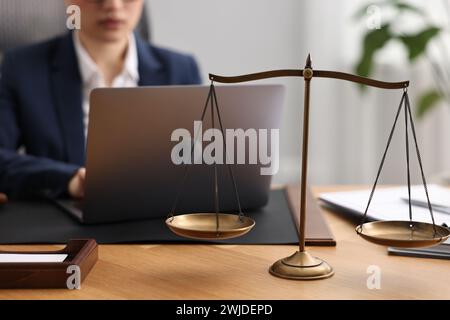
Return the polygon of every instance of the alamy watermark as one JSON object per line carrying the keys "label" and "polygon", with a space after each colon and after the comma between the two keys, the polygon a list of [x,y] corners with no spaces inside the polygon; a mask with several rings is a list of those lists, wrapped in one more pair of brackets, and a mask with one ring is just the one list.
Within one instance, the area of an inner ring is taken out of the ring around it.
{"label": "alamy watermark", "polygon": [[381,269],[379,266],[375,265],[369,265],[366,272],[370,275],[369,276],[366,281],[367,288],[370,290],[374,290],[375,289],[380,290],[381,288]]}
{"label": "alamy watermark", "polygon": [[71,5],[67,7],[66,12],[68,16],[66,20],[66,27],[70,30],[80,30],[81,28],[81,10],[79,6],[75,5]]}
{"label": "alamy watermark", "polygon": [[[171,133],[171,142],[179,142],[172,148],[171,155],[171,160],[175,165],[188,164],[239,164],[259,164],[266,167],[260,167],[260,175],[273,175],[277,173],[279,169],[279,129],[258,129],[251,128],[246,130],[242,129],[225,129],[225,138],[221,130],[214,128],[207,129],[203,132],[202,121],[194,121],[194,138],[192,138],[190,131],[184,128],[178,128]],[[203,147],[203,142],[209,142],[204,148]],[[224,148],[224,143],[226,143],[226,155]],[[270,140],[270,153],[269,150],[269,138]]]}
{"label": "alamy watermark", "polygon": [[367,7],[366,12],[366,25],[368,29],[372,30],[381,28],[381,9],[379,6],[375,5],[371,5]]}
{"label": "alamy watermark", "polygon": [[71,265],[67,268],[66,273],[69,274],[69,275],[66,281],[66,285],[69,290],[80,290],[81,288],[81,270],[79,266],[75,265]]}

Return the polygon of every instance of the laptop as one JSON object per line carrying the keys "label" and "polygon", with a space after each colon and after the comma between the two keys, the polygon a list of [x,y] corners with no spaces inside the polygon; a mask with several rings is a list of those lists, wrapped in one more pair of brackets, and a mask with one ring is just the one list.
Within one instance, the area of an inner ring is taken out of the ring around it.
{"label": "laptop", "polygon": [[[200,152],[190,162],[197,162],[200,154],[200,163],[187,165],[177,163],[179,156],[190,156],[185,150],[177,153],[174,149],[183,141],[179,133],[193,137],[195,122],[200,120],[210,86],[160,86],[162,87],[104,88],[93,90],[90,99],[90,119],[88,128],[85,191],[84,200],[56,199],[56,203],[83,223],[91,224],[166,217],[172,210],[178,190],[180,193],[174,213],[201,212],[215,212],[214,191],[214,165],[205,164],[201,156],[205,154]],[[268,151],[276,150],[269,133],[280,128],[284,91],[283,85],[228,85],[215,87],[222,121],[225,131],[229,130],[242,129],[241,133],[267,132]],[[268,201],[272,175],[261,174],[263,168],[268,168],[267,161],[251,161],[250,152],[256,152],[248,137],[244,141],[245,162],[238,163],[238,153],[239,141],[235,140],[233,160],[227,151],[229,159],[224,161],[232,168],[243,210],[249,210],[264,206]],[[231,179],[226,164],[217,164],[217,174],[220,212],[237,212],[238,207]],[[212,126],[211,116],[209,108],[201,128],[203,132]],[[203,152],[211,142],[199,139]],[[218,127],[217,112],[214,126]]]}

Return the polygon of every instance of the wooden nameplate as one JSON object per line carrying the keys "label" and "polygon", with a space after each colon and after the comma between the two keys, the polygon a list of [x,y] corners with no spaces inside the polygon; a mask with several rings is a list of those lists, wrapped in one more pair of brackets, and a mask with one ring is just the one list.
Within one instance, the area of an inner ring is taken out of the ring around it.
{"label": "wooden nameplate", "polygon": [[[67,282],[74,284],[81,284],[95,264],[98,259],[98,247],[96,241],[92,239],[81,239],[77,240],[70,240],[64,249],[55,251],[0,251],[0,254],[30,254],[37,255],[68,254],[63,262],[0,262],[0,288],[5,289],[20,289],[55,288],[76,289]],[[79,281],[71,281],[76,280],[77,276]]]}

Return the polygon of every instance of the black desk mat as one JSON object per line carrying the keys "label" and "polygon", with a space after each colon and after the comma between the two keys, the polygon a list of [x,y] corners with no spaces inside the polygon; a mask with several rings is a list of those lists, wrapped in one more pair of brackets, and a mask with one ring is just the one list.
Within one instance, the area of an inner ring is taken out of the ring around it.
{"label": "black desk mat", "polygon": [[[67,243],[69,239],[94,238],[99,244],[144,243],[202,243],[180,237],[172,233],[166,226],[163,218],[96,225],[83,225],[66,213],[52,204],[43,202],[10,202],[0,208],[0,244],[54,244]],[[272,190],[268,205],[255,212],[245,212],[245,215],[252,217],[256,222],[255,227],[248,233],[242,237],[216,242],[231,244],[294,244],[298,243],[297,233],[284,190]]]}

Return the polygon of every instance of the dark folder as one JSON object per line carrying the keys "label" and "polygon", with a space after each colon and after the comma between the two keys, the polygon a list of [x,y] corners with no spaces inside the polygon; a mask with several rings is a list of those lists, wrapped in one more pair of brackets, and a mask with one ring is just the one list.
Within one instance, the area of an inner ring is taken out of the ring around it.
{"label": "dark folder", "polygon": [[[0,244],[65,243],[70,239],[93,238],[100,244],[141,243],[198,243],[200,242],[178,237],[169,231],[164,222],[165,218],[161,218],[94,225],[84,225],[51,203],[41,202],[10,202],[0,209]],[[295,204],[297,200],[289,201],[290,197],[296,197],[295,188],[290,191],[283,190],[271,190],[269,203],[264,207],[257,210],[244,213],[256,220],[256,226],[247,234],[238,238],[217,242],[217,243],[240,244],[298,244],[298,228],[294,222],[296,218]],[[307,225],[307,245],[335,245],[335,242],[320,212],[315,209],[308,214]],[[312,205],[313,201],[308,201]]]}
{"label": "dark folder", "polygon": [[434,247],[424,248],[414,248],[412,249],[408,248],[406,249],[402,248],[398,248],[388,247],[388,254],[393,255],[404,256],[415,257],[430,258],[441,259],[445,259],[450,260],[450,244],[442,244]]}

